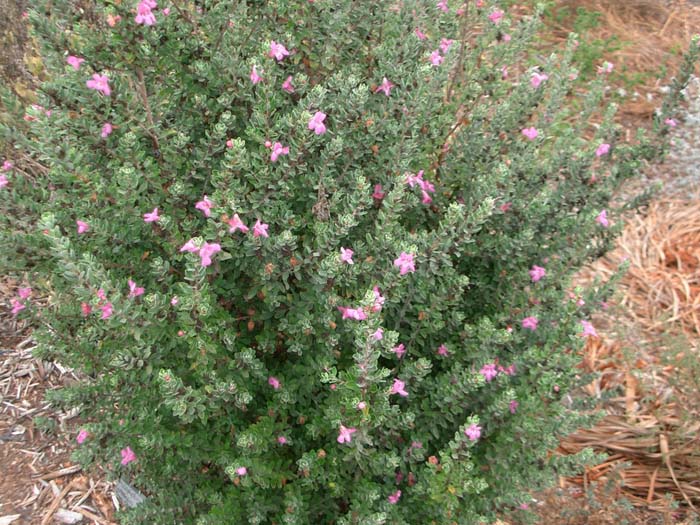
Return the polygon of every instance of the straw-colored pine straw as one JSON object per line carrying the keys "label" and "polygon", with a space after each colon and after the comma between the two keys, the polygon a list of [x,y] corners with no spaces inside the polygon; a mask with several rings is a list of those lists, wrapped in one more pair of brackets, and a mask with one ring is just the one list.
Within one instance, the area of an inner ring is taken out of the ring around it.
{"label": "straw-colored pine straw", "polygon": [[623,257],[630,261],[630,271],[623,277],[620,288],[620,307],[597,318],[595,323],[616,338],[612,341],[604,337],[590,338],[584,348],[581,369],[597,373],[597,378],[584,388],[585,394],[598,400],[608,415],[591,429],[581,429],[561,442],[558,453],[571,454],[588,447],[610,454],[606,461],[588,470],[581,476],[562,481],[564,485],[585,486],[613,474],[622,476],[623,485],[620,490],[633,504],[669,513],[668,495],[692,512],[700,512],[700,393],[693,389],[674,388],[684,371],[675,366],[661,364],[661,355],[670,353],[664,342],[669,333],[682,331],[687,339],[679,355],[700,357],[700,298],[700,201],[671,199],[652,203],[644,214],[630,218],[615,250],[581,275],[580,283],[589,282],[596,275],[605,277],[613,274]]}
{"label": "straw-colored pine straw", "polygon": [[636,414],[629,420],[627,416],[608,415],[592,429],[580,430],[561,442],[559,452],[569,454],[588,448],[610,454],[606,461],[589,469],[580,477],[573,478],[567,481],[587,487],[590,483],[598,480],[623,463],[629,463],[628,467],[618,471],[624,483],[621,491],[635,504],[662,511],[668,508],[669,502],[663,497],[671,494],[678,501],[697,511],[700,506],[700,443],[698,439],[699,421],[690,426],[672,413],[674,406],[665,406],[658,417],[652,414]]}
{"label": "straw-colored pine straw", "polygon": [[618,243],[618,248],[591,267],[592,273],[606,277],[614,273],[621,262],[627,259],[631,265],[621,284],[622,296],[621,304],[637,325],[652,333],[660,334],[677,325],[692,337],[700,337],[700,201],[690,201],[675,199],[651,203],[644,215],[638,215],[630,218]]}
{"label": "straw-colored pine straw", "polygon": [[[633,87],[640,95],[630,99],[621,106],[621,112],[630,116],[645,118],[650,117],[658,104],[659,88],[668,81],[656,78],[662,67],[667,68],[667,79],[676,73],[681,61],[681,51],[687,49],[690,39],[700,29],[700,5],[696,2],[685,0],[666,1],[662,0],[563,0],[557,3],[557,9],[568,8],[572,14],[580,7],[600,14],[599,25],[588,32],[586,38],[606,40],[615,36],[623,47],[604,58],[615,64],[616,72],[628,72],[643,75],[642,84]],[[565,39],[572,30],[575,17],[571,16],[560,25],[552,23],[551,34],[554,40]]]}

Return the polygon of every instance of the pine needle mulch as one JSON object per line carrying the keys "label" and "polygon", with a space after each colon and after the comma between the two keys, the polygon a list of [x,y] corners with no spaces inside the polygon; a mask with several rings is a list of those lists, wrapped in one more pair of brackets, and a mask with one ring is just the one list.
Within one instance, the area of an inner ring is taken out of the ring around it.
{"label": "pine needle mulch", "polygon": [[[614,80],[621,73],[636,83],[633,88],[639,95],[630,97],[621,103],[620,110],[622,116],[636,120],[649,119],[658,105],[663,86],[678,71],[682,58],[682,52],[687,50],[691,37],[700,29],[700,5],[695,0],[559,0],[553,12],[568,15],[549,19],[547,30],[547,41],[554,43],[564,41],[573,30],[576,10],[583,7],[586,11],[599,13],[597,26],[586,31],[582,38],[588,41],[596,40],[606,42],[615,38],[619,48],[604,58],[615,65]],[[659,76],[662,66],[665,74]]]}
{"label": "pine needle mulch", "polygon": [[597,378],[583,389],[585,394],[594,398],[607,415],[591,429],[582,429],[562,440],[558,453],[571,454],[589,447],[609,455],[604,462],[589,469],[583,475],[562,481],[562,486],[588,488],[595,482],[616,474],[621,480],[620,491],[632,504],[671,516],[673,500],[688,512],[700,514],[700,377],[700,365],[688,367],[688,363],[700,363],[700,201],[674,199],[651,203],[645,213],[630,218],[615,250],[581,274],[579,283],[588,283],[596,276],[606,278],[614,273],[624,258],[629,262],[629,270],[621,281],[618,306],[595,319],[602,337],[590,338],[583,350],[582,371],[597,373]]}
{"label": "pine needle mulch", "polygon": [[[596,509],[586,501],[582,505],[585,511],[565,523],[615,523],[618,516],[636,523],[646,522],[647,510],[656,511],[659,518],[649,517],[651,523],[679,523],[680,517],[673,507],[676,502],[690,516],[698,514],[700,501],[700,200],[669,198],[651,204],[644,214],[629,218],[616,250],[581,274],[579,284],[589,283],[595,275],[608,279],[626,257],[630,268],[621,283],[619,304],[594,319],[601,337],[589,339],[582,353],[581,371],[598,373],[597,378],[584,388],[584,394],[592,397],[607,415],[591,429],[582,429],[562,440],[558,453],[571,454],[589,447],[608,454],[608,458],[578,477],[561,480],[561,486],[572,496],[593,492],[602,508]],[[598,26],[587,33],[585,39],[606,41],[615,37],[622,47],[604,58],[614,63],[616,72],[638,80],[632,89],[640,94],[621,101],[619,114],[627,127],[643,125],[651,118],[669,80],[678,70],[682,53],[700,26],[700,4],[692,0],[560,0],[555,10],[567,9],[574,14],[579,7],[600,13]],[[561,25],[550,19],[549,40],[553,42],[564,40],[573,28],[573,17],[565,17]],[[641,510],[634,514],[608,512],[621,495]],[[552,508],[561,524],[563,502],[559,496]],[[612,76],[613,87],[625,87],[620,75]],[[661,66],[666,67],[665,78],[657,74]]]}

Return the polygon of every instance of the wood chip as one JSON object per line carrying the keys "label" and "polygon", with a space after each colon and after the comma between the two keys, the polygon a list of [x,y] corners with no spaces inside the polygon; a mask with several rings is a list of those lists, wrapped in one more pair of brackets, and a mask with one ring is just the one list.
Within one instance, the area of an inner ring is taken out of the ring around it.
{"label": "wood chip", "polygon": [[72,482],[68,482],[61,492],[55,498],[51,505],[44,516],[42,520],[40,525],[47,525],[56,511],[59,507],[62,500],[64,496],[68,493],[72,486]]}
{"label": "wood chip", "polygon": [[62,523],[71,524],[80,523],[83,519],[83,514],[65,509],[60,508],[54,513],[54,518]]}
{"label": "wood chip", "polygon": [[92,520],[102,525],[108,525],[111,523],[105,519],[82,507],[75,508],[75,510],[91,520]]}
{"label": "wood chip", "polygon": [[72,474],[73,474],[82,470],[82,467],[79,465],[73,465],[39,476],[34,476],[35,478],[37,477],[42,480],[47,481],[55,479]]}

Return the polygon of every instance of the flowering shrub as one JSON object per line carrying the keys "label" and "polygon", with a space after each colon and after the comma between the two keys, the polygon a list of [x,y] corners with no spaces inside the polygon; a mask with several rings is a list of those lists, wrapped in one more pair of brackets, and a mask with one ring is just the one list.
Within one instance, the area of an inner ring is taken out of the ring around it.
{"label": "flowering shrub", "polygon": [[[637,146],[619,144],[611,108],[593,134],[588,123],[600,110],[606,72],[575,99],[574,43],[533,67],[527,45],[537,30],[537,18],[515,19],[493,2],[408,1],[392,4],[338,0],[267,2],[130,0],[83,2],[36,0],[29,14],[48,72],[35,106],[23,108],[5,91],[2,99],[18,120],[1,130],[15,153],[2,168],[3,241],[14,255],[1,260],[25,268],[25,283],[13,302],[13,314],[35,318],[41,354],[82,370],[86,381],[51,394],[54,402],[80,407],[87,422],[76,430],[79,461],[106,463],[150,497],[122,523],[338,523],[485,523],[499,512],[526,505],[529,491],[576,467],[585,457],[561,459],[549,455],[559,436],[587,420],[560,400],[579,383],[574,350],[596,331],[588,319],[610,292],[610,282],[585,290],[569,290],[571,273],[608,249],[619,226],[619,210],[608,205],[613,191],[647,159],[660,152],[673,105],[663,107],[655,134],[640,134]],[[36,308],[28,286],[48,296],[48,307]]]}

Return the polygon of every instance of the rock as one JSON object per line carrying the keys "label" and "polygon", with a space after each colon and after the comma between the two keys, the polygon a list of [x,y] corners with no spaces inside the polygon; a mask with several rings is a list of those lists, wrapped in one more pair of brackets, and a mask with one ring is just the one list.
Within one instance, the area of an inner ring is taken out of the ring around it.
{"label": "rock", "polygon": [[128,507],[132,508],[145,501],[146,497],[136,489],[121,479],[116,483],[115,492],[120,501],[121,501]]}

